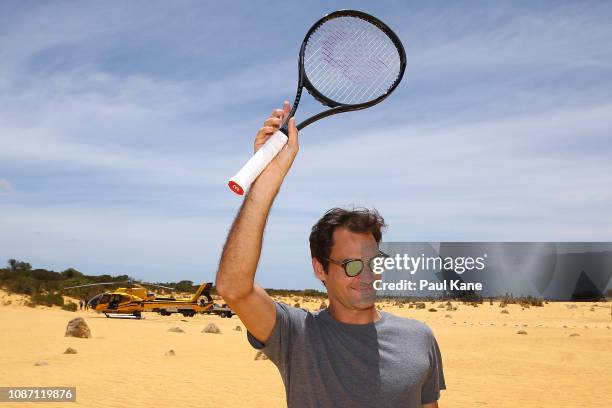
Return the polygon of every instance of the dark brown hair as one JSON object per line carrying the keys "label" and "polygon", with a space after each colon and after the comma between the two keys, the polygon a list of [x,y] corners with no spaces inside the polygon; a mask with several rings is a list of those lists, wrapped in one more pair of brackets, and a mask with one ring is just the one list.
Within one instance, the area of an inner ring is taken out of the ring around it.
{"label": "dark brown hair", "polygon": [[333,244],[333,233],[336,227],[346,227],[351,231],[357,233],[371,233],[378,244],[382,237],[382,232],[386,226],[383,218],[375,209],[371,210],[364,208],[355,208],[350,210],[341,208],[332,208],[313,226],[309,237],[311,256],[318,260],[326,271],[329,264],[328,258],[330,256]]}

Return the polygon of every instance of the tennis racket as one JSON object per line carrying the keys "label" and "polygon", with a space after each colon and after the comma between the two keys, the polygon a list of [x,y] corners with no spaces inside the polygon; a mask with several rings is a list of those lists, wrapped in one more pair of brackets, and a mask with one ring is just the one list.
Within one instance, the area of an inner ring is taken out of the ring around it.
{"label": "tennis racket", "polygon": [[316,22],[307,33],[301,47],[298,60],[299,76],[296,96],[290,113],[283,124],[233,177],[228,182],[230,189],[239,195],[243,195],[259,175],[278,153],[288,140],[287,120],[295,114],[304,88],[318,101],[329,109],[312,116],[297,125],[298,131],[320,119],[336,114],[368,108],[381,102],[393,92],[402,79],[406,65],[404,48],[398,36],[383,22],[364,12],[352,10],[341,10],[330,13]]}

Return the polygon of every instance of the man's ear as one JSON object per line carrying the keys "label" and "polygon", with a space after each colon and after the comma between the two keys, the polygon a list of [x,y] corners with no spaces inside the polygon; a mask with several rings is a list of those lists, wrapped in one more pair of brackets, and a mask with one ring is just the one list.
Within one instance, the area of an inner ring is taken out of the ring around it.
{"label": "man's ear", "polygon": [[314,257],[312,257],[312,262],[313,270],[315,275],[320,281],[325,282],[326,278],[327,278],[327,274],[324,269],[322,264]]}

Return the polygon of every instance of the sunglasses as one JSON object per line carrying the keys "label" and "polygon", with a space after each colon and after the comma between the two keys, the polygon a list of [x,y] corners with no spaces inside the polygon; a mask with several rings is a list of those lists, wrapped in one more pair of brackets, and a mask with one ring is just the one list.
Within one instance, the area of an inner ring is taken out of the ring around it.
{"label": "sunglasses", "polygon": [[329,258],[324,258],[328,261],[339,266],[343,267],[345,274],[349,277],[353,277],[357,276],[362,273],[364,269],[364,265],[367,263],[371,271],[376,274],[380,274],[373,271],[376,262],[380,262],[379,267],[383,265],[385,259],[390,256],[380,251],[377,256],[373,257],[368,260],[362,259],[350,259],[339,261]]}

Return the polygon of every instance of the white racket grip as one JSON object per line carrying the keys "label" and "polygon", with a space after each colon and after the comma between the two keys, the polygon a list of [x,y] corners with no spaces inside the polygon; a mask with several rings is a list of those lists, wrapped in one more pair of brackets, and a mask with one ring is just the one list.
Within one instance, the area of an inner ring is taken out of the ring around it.
{"label": "white racket grip", "polygon": [[231,190],[241,196],[247,192],[254,181],[274,158],[287,142],[288,138],[284,133],[278,130],[264,144],[234,176],[230,178],[228,184]]}

